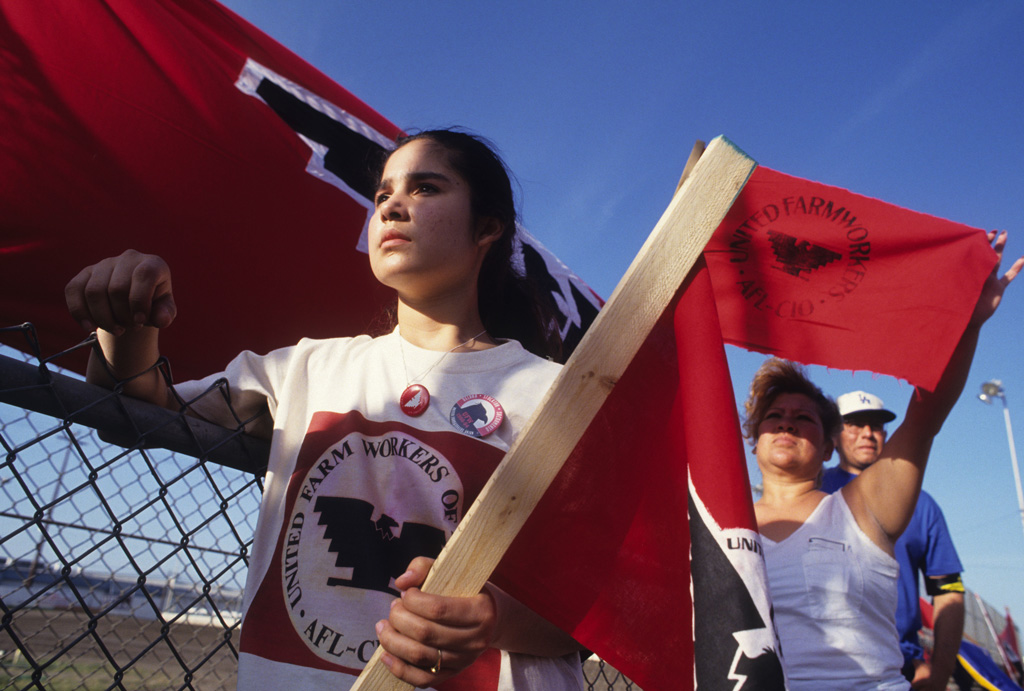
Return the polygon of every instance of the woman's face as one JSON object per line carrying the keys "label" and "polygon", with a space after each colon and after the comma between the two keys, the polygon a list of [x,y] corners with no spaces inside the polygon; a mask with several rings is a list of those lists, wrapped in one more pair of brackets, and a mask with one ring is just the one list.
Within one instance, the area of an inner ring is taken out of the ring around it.
{"label": "woman's face", "polygon": [[471,207],[471,190],[468,183],[450,166],[444,149],[428,139],[412,140],[394,152],[387,162],[375,198],[375,210],[370,220],[368,232],[370,262],[375,277],[382,283],[397,290],[400,296],[407,299],[437,298],[451,291],[474,290],[480,265],[489,246],[496,238],[494,221],[475,219]]}
{"label": "woman's face", "polygon": [[773,468],[787,475],[814,478],[820,470],[822,463],[832,454],[832,443],[826,436],[818,410],[812,399],[801,393],[783,393],[778,395],[767,409],[758,427],[758,436],[755,449],[759,466],[763,472]]}

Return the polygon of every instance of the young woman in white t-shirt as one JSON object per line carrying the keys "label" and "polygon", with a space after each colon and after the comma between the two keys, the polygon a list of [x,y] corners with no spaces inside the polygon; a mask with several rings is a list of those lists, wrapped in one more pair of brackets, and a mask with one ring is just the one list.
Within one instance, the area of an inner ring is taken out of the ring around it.
{"label": "young woman in white t-shirt", "polygon": [[[551,305],[514,269],[511,261],[516,218],[511,182],[503,163],[481,139],[462,132],[436,129],[405,138],[386,158],[379,177],[368,235],[370,264],[376,279],[397,292],[395,319],[402,344],[437,353],[437,358],[492,349],[514,338],[536,355],[558,358],[560,343]],[[579,646],[572,638],[490,586],[476,597],[446,598],[418,591],[433,560],[418,556],[393,584],[402,594],[375,626],[386,664],[397,677],[418,686],[430,686],[460,673],[490,647],[530,656],[570,659]],[[87,330],[96,330],[103,358],[94,352],[88,368],[88,380],[109,386],[147,370],[159,358],[158,333],[176,318],[169,266],[159,257],[129,251],[84,269],[67,285],[66,296],[71,315]],[[175,409],[175,400],[155,370],[124,384],[123,393]],[[578,688],[576,671],[562,685],[542,685],[535,688]],[[269,426],[251,431],[270,435]],[[520,688],[514,683],[500,688]]]}

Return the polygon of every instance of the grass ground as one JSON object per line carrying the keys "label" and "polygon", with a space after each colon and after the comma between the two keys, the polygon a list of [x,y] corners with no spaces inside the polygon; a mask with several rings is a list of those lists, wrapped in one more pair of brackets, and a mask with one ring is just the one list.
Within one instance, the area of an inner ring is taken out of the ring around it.
{"label": "grass ground", "polygon": [[[217,691],[235,688],[237,660],[231,647],[225,644],[225,631],[221,627],[174,624],[164,629],[161,623],[111,615],[102,617],[91,630],[88,617],[79,610],[20,610],[12,618],[8,628],[0,628],[0,689],[43,689],[47,691],[118,689],[145,691],[189,688],[199,691]],[[12,634],[17,637],[28,656],[16,647]],[[237,644],[237,631],[233,631],[234,641]]]}

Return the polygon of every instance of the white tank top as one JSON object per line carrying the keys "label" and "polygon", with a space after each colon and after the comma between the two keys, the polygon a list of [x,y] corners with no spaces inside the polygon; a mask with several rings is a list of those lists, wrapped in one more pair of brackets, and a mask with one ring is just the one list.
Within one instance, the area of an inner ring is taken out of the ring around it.
{"label": "white tank top", "polygon": [[901,673],[902,659],[895,624],[898,566],[896,560],[874,544],[858,525],[840,491],[824,498],[800,528],[779,543],[762,536],[769,584],[790,691],[833,689],[855,690],[910,689]]}

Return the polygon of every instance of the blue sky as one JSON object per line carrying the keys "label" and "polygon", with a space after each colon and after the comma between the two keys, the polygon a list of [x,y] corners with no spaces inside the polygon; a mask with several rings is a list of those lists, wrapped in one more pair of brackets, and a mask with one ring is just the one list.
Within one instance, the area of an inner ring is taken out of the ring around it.
{"label": "blue sky", "polygon": [[[609,295],[668,202],[694,140],[725,134],[763,165],[974,226],[1010,230],[1009,257],[1024,254],[1021,163],[1024,159],[1024,4],[1016,0],[985,2],[762,2],[723,0],[716,2],[439,2],[304,0],[227,0],[226,4],[404,128],[462,125],[493,139],[520,180],[524,224],[605,298]],[[997,608],[1007,607],[1024,622],[1024,531],[1017,506],[1002,410],[977,401],[982,381],[1002,379],[1022,448],[1024,423],[1024,279],[984,331],[967,389],[934,445],[925,486],[944,509],[964,565],[966,583]],[[912,388],[891,378],[815,368],[812,376],[833,396],[855,388],[873,391],[897,412],[904,409]],[[739,401],[763,357],[729,347],[730,365]],[[956,281],[956,275],[935,275],[935,282]]]}

